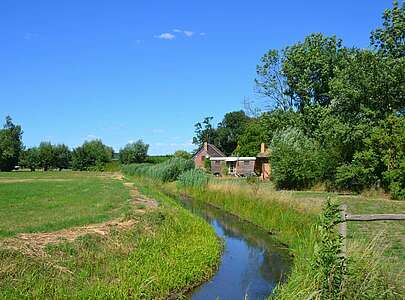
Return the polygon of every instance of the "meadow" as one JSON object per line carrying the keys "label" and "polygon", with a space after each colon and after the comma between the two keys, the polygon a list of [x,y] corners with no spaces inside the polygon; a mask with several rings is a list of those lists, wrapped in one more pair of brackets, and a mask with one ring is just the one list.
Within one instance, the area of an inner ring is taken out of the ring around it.
{"label": "meadow", "polygon": [[36,299],[40,298],[57,299],[73,298],[88,299],[159,299],[182,297],[188,290],[209,278],[217,268],[222,246],[211,227],[205,222],[179,206],[174,200],[139,183],[125,180],[118,174],[81,172],[18,172],[12,173],[0,173],[0,213],[2,218],[0,244],[0,299]]}

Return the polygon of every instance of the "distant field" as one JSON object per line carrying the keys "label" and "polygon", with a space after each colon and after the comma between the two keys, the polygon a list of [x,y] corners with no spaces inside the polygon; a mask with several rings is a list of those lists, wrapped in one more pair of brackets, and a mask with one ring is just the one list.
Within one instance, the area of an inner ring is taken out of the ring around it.
{"label": "distant field", "polygon": [[80,225],[102,222],[113,218],[121,214],[129,204],[125,201],[129,198],[129,192],[120,181],[109,176],[101,175],[101,173],[73,172],[14,172],[10,173],[0,173],[0,238],[8,237],[23,232],[41,232],[52,231]]}

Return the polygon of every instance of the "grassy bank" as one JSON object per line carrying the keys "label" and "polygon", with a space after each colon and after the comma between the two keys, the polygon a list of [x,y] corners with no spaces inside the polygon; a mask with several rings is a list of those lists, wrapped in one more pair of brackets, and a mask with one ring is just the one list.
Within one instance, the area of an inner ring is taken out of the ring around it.
{"label": "grassy bank", "polygon": [[[5,217],[12,214],[12,203],[20,205],[21,217],[26,220],[8,219],[8,227],[2,225],[8,234],[0,239],[0,299],[36,299],[40,298],[57,299],[73,298],[86,299],[163,299],[170,296],[179,297],[188,289],[210,277],[217,267],[221,250],[221,244],[210,226],[181,207],[168,197],[156,192],[140,182],[135,182],[138,189],[126,187],[122,181],[99,173],[69,173],[36,173],[1,175],[15,180],[5,179],[0,184],[0,191],[14,187],[17,191],[15,195],[3,193],[3,206],[1,210]],[[72,227],[83,223],[67,223],[75,214],[68,213],[71,206],[75,207],[77,215],[92,210],[98,217],[97,202],[87,194],[87,188],[100,197],[101,214],[104,218],[86,219],[87,226]],[[48,205],[39,205],[31,215],[44,216],[30,219],[31,199],[35,204],[41,201],[49,188]],[[48,238],[56,236],[52,243],[41,243],[40,238]],[[150,205],[152,197],[158,201],[159,205]],[[24,234],[22,240],[20,232],[45,232],[41,233]],[[107,223],[90,224],[94,219],[101,223],[108,219]],[[47,226],[49,218],[55,226]],[[70,192],[74,193],[74,197],[68,197]],[[54,231],[57,227],[65,230]],[[77,232],[82,233],[72,239]],[[135,202],[141,198],[143,202]]]}
{"label": "grassy bank", "polygon": [[[290,192],[276,192],[269,186],[264,185],[263,188],[257,188],[245,183],[239,184],[213,180],[206,189],[179,189],[179,185],[173,183],[164,185],[165,189],[171,193],[186,193],[196,199],[209,203],[234,214],[276,234],[278,239],[288,245],[294,259],[292,272],[287,283],[278,287],[275,295],[276,299],[329,299],[321,296],[320,287],[322,283],[321,275],[317,269],[312,266],[317,258],[316,249],[316,244],[321,242],[317,228],[318,216],[326,196],[324,193],[322,199],[315,197],[308,197],[303,201],[303,197]],[[350,258],[347,264],[347,277],[344,284],[338,288],[337,299],[401,299],[401,293],[398,280],[391,277],[385,264],[385,259],[381,259],[381,252],[374,240],[372,244],[356,239],[349,242],[349,252]],[[342,199],[335,199],[336,203]],[[352,232],[357,232],[354,228]]]}

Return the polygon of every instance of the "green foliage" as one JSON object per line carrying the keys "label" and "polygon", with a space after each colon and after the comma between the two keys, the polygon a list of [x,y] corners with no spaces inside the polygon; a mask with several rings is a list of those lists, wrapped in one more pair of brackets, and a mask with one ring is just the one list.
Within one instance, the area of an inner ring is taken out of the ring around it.
{"label": "green foliage", "polygon": [[329,94],[329,82],[335,75],[336,68],[340,63],[343,52],[342,41],[334,37],[326,37],[319,33],[310,35],[304,40],[284,49],[284,58],[282,64],[282,71],[286,78],[288,86],[286,94],[294,100],[294,106],[301,111],[307,106],[315,104],[325,106],[329,104],[331,100]]}
{"label": "green foliage", "polygon": [[85,141],[83,145],[78,147],[73,150],[72,159],[72,166],[74,170],[103,170],[106,163],[110,162],[112,158],[113,151],[111,147],[104,145],[101,140]]}
{"label": "green foliage", "polygon": [[405,57],[405,2],[402,1],[402,4],[399,4],[398,1],[394,1],[392,9],[385,9],[383,16],[383,28],[378,28],[372,32],[370,37],[371,43],[377,50],[381,52],[385,55],[389,55],[395,57]]}
{"label": "green foliage", "polygon": [[379,120],[386,117],[388,114],[399,111],[404,111],[405,107],[405,58],[394,59],[390,57],[384,57],[376,53],[366,50],[361,50],[351,50],[351,52],[337,70],[336,75],[330,82],[330,95],[333,99],[331,106],[334,113],[338,115],[341,119],[351,123],[363,123],[369,120]]}
{"label": "green foliage", "polygon": [[250,119],[243,111],[233,111],[225,114],[223,120],[218,124],[217,133],[217,137],[214,141],[214,144],[226,155],[231,155],[235,150],[237,146],[239,137],[241,136],[245,129]]}
{"label": "green foliage", "polygon": [[310,187],[316,183],[322,176],[324,161],[318,145],[314,140],[307,137],[300,131],[294,128],[290,128],[286,130],[275,134],[270,146],[272,150],[271,160],[272,170],[272,175],[277,188],[301,189]]}
{"label": "green foliage", "polygon": [[50,142],[41,142],[38,148],[39,156],[39,161],[40,167],[44,169],[44,171],[46,171],[56,165],[56,155],[55,150],[53,146]]}
{"label": "green foliage", "polygon": [[55,161],[55,165],[54,166],[60,170],[65,169],[69,169],[71,165],[72,154],[70,150],[67,145],[61,144],[59,144],[55,146],[54,147]]}
{"label": "green foliage", "polygon": [[288,86],[286,77],[282,70],[284,58],[280,52],[274,49],[268,51],[260,60],[260,64],[256,66],[256,71],[258,78],[255,79],[255,83],[259,94],[266,96],[270,100],[269,103],[268,108],[273,109],[277,109],[288,110],[294,106],[293,98],[287,94],[287,90]]}
{"label": "green foliage", "polygon": [[200,147],[202,146],[204,142],[206,142],[213,143],[217,135],[216,129],[214,127],[211,123],[213,117],[205,117],[203,121],[204,122],[199,122],[194,125],[195,129],[195,135],[193,138],[193,144],[197,145]]}
{"label": "green foliage", "polygon": [[290,127],[296,127],[299,123],[299,114],[290,109],[286,110],[280,109],[276,109],[272,111],[263,113],[260,117],[251,120],[245,129],[243,133],[239,136],[238,143],[235,153],[240,156],[256,156],[260,151],[260,147],[261,143],[265,143],[269,145],[275,132],[284,130]]}
{"label": "green foliage", "polygon": [[191,159],[191,157],[192,157],[190,153],[184,150],[178,150],[174,152],[173,156],[175,157],[187,159]]}
{"label": "green foliage", "polygon": [[7,115],[3,129],[0,129],[0,171],[12,171],[17,164],[19,160],[20,154],[23,150],[22,137],[23,132],[20,125],[15,125],[12,121],[11,117]]}
{"label": "green foliage", "polygon": [[180,187],[193,188],[205,188],[207,185],[209,181],[209,177],[206,172],[200,169],[191,169],[186,171],[179,175],[178,180],[178,184]]}
{"label": "green foliage", "polygon": [[168,160],[174,156],[171,155],[156,155],[152,156],[149,156],[147,157],[145,162],[147,163],[156,164],[161,163]]}
{"label": "green foliage", "polygon": [[225,114],[222,120],[216,128],[211,124],[212,117],[205,118],[203,122],[195,124],[195,136],[193,139],[193,143],[201,147],[205,141],[213,144],[219,148],[225,155],[231,155],[235,150],[238,144],[238,140],[243,133],[250,119],[245,113],[244,111],[233,111]]}
{"label": "green foliage", "polygon": [[258,120],[252,120],[247,126],[244,132],[239,138],[237,147],[235,153],[239,156],[256,156],[260,149],[260,144],[264,141],[265,137],[265,131],[260,121]]}
{"label": "green foliage", "polygon": [[321,214],[319,223],[317,227],[319,234],[319,239],[316,244],[313,264],[313,268],[316,272],[317,275],[315,279],[320,286],[320,299],[330,300],[337,299],[342,299],[343,287],[344,278],[346,274],[346,264],[341,252],[342,239],[337,231],[336,225],[341,221],[338,205],[334,203],[328,198]]}
{"label": "green foliage", "polygon": [[127,144],[123,149],[120,149],[119,154],[119,159],[122,164],[139,163],[141,163],[145,161],[147,156],[149,145],[144,143],[142,140],[135,141],[137,142]]}
{"label": "green foliage", "polygon": [[211,162],[209,158],[205,157],[204,162],[204,168],[206,171],[207,172],[211,172]]}
{"label": "green foliage", "polygon": [[31,171],[35,171],[38,168],[40,168],[40,166],[39,151],[37,147],[33,147],[22,151],[20,158],[19,165],[23,168],[27,168],[31,170]]}
{"label": "green foliage", "polygon": [[194,168],[194,162],[191,160],[187,160],[182,158],[178,158],[174,157],[162,163],[156,164],[155,165],[149,164],[134,164],[126,165],[122,167],[123,172],[129,175],[145,176],[163,182],[169,182],[174,181],[178,179],[179,175],[186,171]]}

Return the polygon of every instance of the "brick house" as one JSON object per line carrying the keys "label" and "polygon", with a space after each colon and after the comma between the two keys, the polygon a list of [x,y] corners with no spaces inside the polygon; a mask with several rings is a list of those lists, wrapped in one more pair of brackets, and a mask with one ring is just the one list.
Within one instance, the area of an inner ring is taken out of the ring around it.
{"label": "brick house", "polygon": [[225,154],[221,151],[215,146],[209,143],[205,142],[204,142],[203,146],[200,148],[198,152],[194,155],[192,159],[194,160],[195,164],[195,166],[200,168],[204,168],[205,160],[207,158],[209,159],[215,157],[225,157]]}
{"label": "brick house", "polygon": [[266,148],[264,143],[262,143],[260,151],[256,157],[243,157],[235,156],[227,157],[215,146],[205,142],[203,146],[199,150],[193,157],[196,167],[201,168],[205,168],[205,159],[208,158],[211,164],[211,171],[213,175],[220,175],[243,176],[249,176],[255,174],[259,175],[264,180],[270,178],[271,172],[269,161],[270,152]]}

